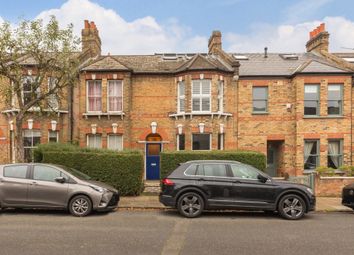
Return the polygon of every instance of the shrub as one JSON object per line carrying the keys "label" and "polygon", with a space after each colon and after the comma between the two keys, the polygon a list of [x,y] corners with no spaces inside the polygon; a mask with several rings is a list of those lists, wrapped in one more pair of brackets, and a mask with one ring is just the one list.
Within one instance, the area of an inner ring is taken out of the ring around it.
{"label": "shrub", "polygon": [[161,179],[167,176],[181,163],[192,160],[232,160],[241,162],[247,164],[251,165],[262,171],[264,171],[266,167],[266,158],[264,154],[258,152],[246,151],[209,151],[205,152],[187,151],[178,151],[174,152],[161,152]]}
{"label": "shrub", "polygon": [[321,176],[334,176],[335,174],[335,169],[329,167],[321,166],[319,167],[318,167],[314,170]]}
{"label": "shrub", "polygon": [[40,145],[35,151],[35,158],[37,162],[49,163],[63,165],[74,168],[92,177],[93,179],[107,183],[118,189],[121,195],[138,195],[141,193],[143,186],[142,177],[144,165],[142,152],[136,151],[124,151],[120,152],[102,149],[98,149],[80,148],[80,147],[68,144],[53,144]]}
{"label": "shrub", "polygon": [[345,175],[351,177],[349,176],[354,176],[354,166],[342,166],[338,169],[340,170],[346,173],[345,174]]}

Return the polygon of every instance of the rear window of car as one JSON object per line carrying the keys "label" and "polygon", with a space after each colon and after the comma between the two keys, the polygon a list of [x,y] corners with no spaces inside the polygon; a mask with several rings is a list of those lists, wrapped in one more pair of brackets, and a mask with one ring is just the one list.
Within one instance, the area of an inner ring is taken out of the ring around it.
{"label": "rear window of car", "polygon": [[19,178],[25,179],[27,174],[27,166],[23,165],[17,165],[15,166],[5,166],[4,169],[4,177]]}
{"label": "rear window of car", "polygon": [[185,172],[186,175],[196,175],[197,165],[195,164],[191,164],[187,169]]}

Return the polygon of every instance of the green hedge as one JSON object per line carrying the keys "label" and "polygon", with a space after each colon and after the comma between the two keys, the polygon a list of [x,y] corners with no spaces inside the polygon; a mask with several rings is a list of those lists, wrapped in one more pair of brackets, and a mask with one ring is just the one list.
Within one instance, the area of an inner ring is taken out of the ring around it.
{"label": "green hedge", "polygon": [[230,160],[237,161],[251,165],[255,167],[260,170],[264,171],[266,167],[266,158],[264,154],[258,152],[246,151],[210,151],[206,152],[186,151],[178,151],[174,152],[161,152],[161,179],[167,176],[181,163],[192,160]]}
{"label": "green hedge", "polygon": [[94,149],[82,148],[73,145],[59,144],[46,144],[38,147],[35,151],[35,162],[58,164],[74,168],[90,176],[95,180],[104,182],[118,189],[121,195],[138,195],[142,192],[143,186],[142,177],[144,166],[142,153],[138,151],[125,151],[119,152],[102,149]]}

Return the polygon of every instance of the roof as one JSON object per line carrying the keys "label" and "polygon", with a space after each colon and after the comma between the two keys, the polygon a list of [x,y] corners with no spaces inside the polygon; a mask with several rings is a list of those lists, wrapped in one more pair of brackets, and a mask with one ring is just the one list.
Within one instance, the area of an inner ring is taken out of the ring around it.
{"label": "roof", "polygon": [[282,56],[287,55],[283,53],[268,53],[266,59],[263,53],[237,53],[236,55],[240,56],[244,56],[248,59],[243,60],[239,60],[240,64],[240,68],[239,73],[240,76],[291,76],[297,73],[351,73],[347,69],[338,66],[332,62],[330,62],[324,58],[319,56],[312,53],[294,53],[288,54],[292,56],[296,55],[298,58],[293,58],[287,59]]}
{"label": "roof", "polygon": [[92,62],[80,70],[85,71],[119,70],[130,70],[136,73],[172,73],[197,70],[216,70],[229,72],[233,72],[233,68],[217,56],[208,54],[156,54],[154,55],[120,55],[102,56]]}
{"label": "roof", "polygon": [[101,71],[105,70],[110,71],[126,71],[130,69],[126,67],[126,66],[122,64],[116,59],[109,55],[107,56],[102,56],[97,59],[97,60],[85,67],[80,70],[87,71]]}

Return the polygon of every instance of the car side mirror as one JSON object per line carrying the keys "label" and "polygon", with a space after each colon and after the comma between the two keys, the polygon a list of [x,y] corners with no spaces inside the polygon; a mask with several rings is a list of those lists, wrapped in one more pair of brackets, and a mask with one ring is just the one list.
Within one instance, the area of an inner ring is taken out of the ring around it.
{"label": "car side mirror", "polygon": [[65,183],[66,181],[67,180],[63,177],[56,177],[54,180],[59,183]]}
{"label": "car side mirror", "polygon": [[267,178],[264,176],[260,174],[258,174],[257,179],[263,183],[267,182],[268,178]]}

